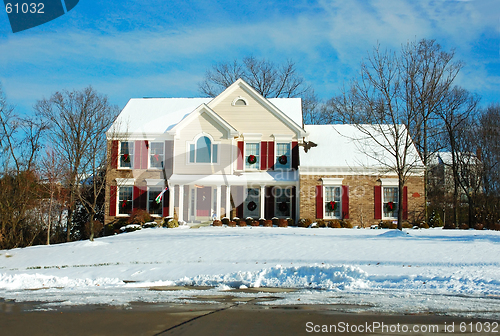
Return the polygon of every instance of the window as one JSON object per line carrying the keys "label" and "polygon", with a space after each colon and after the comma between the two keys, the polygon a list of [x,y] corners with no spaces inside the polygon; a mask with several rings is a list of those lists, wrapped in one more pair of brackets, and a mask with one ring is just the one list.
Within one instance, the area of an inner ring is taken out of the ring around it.
{"label": "window", "polygon": [[118,214],[122,215],[126,215],[131,213],[132,212],[133,200],[133,187],[131,186],[121,186],[120,188],[119,186],[119,191]]}
{"label": "window", "polygon": [[[156,199],[161,192],[162,192],[164,188],[160,187],[149,187],[148,190],[148,212],[152,215],[162,216],[162,207],[163,209],[162,203],[163,199],[158,203],[157,204]],[[165,195],[162,196],[165,197]]]}
{"label": "window", "polygon": [[133,168],[134,145],[134,142],[133,142],[124,141],[120,142],[120,168]]}
{"label": "window", "polygon": [[150,168],[155,168],[159,169],[163,168],[164,156],[164,143],[162,142],[152,142],[149,144],[150,148]]}
{"label": "window", "polygon": [[386,218],[397,218],[398,208],[398,187],[383,187],[383,200],[382,204],[383,208],[383,217]]}
{"label": "window", "polygon": [[341,201],[341,186],[324,186],[324,210],[325,218],[341,218],[341,208],[342,210]]}
{"label": "window", "polygon": [[245,157],[245,168],[248,169],[260,169],[259,158],[259,153],[260,143],[245,143],[246,150]]}
{"label": "window", "polygon": [[276,188],[276,186],[273,190],[275,201],[275,216],[279,218],[287,218],[291,217],[291,188]]}
{"label": "window", "polygon": [[217,163],[218,151],[218,145],[211,142],[210,138],[206,136],[202,136],[194,143],[190,144],[189,151],[189,163]]}
{"label": "window", "polygon": [[276,146],[276,156],[275,169],[290,169],[291,166],[290,143],[277,143]]}
{"label": "window", "polygon": [[245,217],[259,218],[260,216],[260,188],[247,188],[247,197],[245,198],[244,205],[244,217],[247,218]]}

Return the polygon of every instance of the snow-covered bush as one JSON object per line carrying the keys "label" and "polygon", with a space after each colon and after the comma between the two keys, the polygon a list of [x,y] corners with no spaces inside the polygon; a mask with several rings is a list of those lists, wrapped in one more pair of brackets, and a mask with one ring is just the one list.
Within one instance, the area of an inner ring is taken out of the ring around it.
{"label": "snow-covered bush", "polygon": [[218,220],[214,220],[212,224],[212,226],[222,226],[222,221]]}
{"label": "snow-covered bush", "polygon": [[237,224],[235,225],[239,225],[240,221],[240,218],[238,217],[233,217],[232,221],[233,221]]}
{"label": "snow-covered bush", "polygon": [[247,217],[245,220],[246,225],[252,225],[252,222],[255,220],[251,217]]}
{"label": "snow-covered bush", "polygon": [[300,220],[299,218],[298,225],[299,227],[303,227],[306,228],[310,226],[312,222],[311,219],[305,218],[301,218]]}
{"label": "snow-covered bush", "polygon": [[141,225],[137,224],[129,224],[120,228],[120,231],[125,232],[132,232],[143,229],[142,228]]}
{"label": "snow-covered bush", "polygon": [[327,222],[326,222],[322,219],[317,219],[316,222],[318,227],[323,228],[327,227]]}
{"label": "snow-covered bush", "polygon": [[179,226],[179,224],[177,220],[171,217],[165,217],[162,226],[165,227],[170,228],[174,228]]}
{"label": "snow-covered bush", "polygon": [[288,226],[295,226],[295,224],[292,218],[287,218],[286,221],[287,219]]}
{"label": "snow-covered bush", "polygon": [[272,221],[273,226],[278,226],[279,222],[279,218],[275,217],[274,218],[273,216]]}
{"label": "snow-covered bush", "polygon": [[437,213],[434,209],[430,217],[429,218],[429,222],[430,226],[435,227],[441,227],[443,226],[443,222],[438,211]]}
{"label": "snow-covered bush", "polygon": [[156,227],[159,225],[156,222],[152,221],[148,222],[147,222],[142,225],[143,228],[151,228]]}
{"label": "snow-covered bush", "polygon": [[221,221],[222,223],[223,224],[228,225],[230,221],[231,220],[227,217],[223,217]]}

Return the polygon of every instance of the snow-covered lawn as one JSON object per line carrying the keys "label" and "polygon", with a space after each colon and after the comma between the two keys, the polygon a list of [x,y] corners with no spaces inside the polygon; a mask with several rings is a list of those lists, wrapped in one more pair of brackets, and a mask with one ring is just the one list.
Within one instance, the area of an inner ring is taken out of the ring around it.
{"label": "snow-covered lawn", "polygon": [[[404,312],[431,312],[489,317],[500,317],[500,232],[488,231],[431,229],[399,231],[395,230],[278,228],[248,227],[242,228],[207,227],[198,229],[150,229],[87,241],[0,251],[0,298],[22,301],[47,301],[53,304],[124,304],[134,301],[158,302],[183,300],[200,295],[213,295],[233,289],[257,287],[282,287],[299,288],[296,292],[271,294],[283,298],[271,304],[338,304],[353,310]],[[182,286],[186,285],[211,286],[211,289],[170,291],[167,286]],[[250,293],[237,291],[230,294],[238,296],[265,296],[271,293]]]}

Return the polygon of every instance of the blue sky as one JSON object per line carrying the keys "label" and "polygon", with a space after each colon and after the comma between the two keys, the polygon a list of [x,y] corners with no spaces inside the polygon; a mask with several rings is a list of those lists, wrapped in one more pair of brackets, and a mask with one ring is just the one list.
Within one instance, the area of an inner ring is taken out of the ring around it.
{"label": "blue sky", "polygon": [[404,43],[424,38],[435,39],[447,50],[456,49],[456,58],[466,62],[458,80],[458,84],[482,96],[482,105],[500,101],[500,0],[469,1],[447,0],[349,0],[247,1],[243,2],[198,0],[175,1],[155,0],[144,1],[80,0],[79,4],[64,16],[38,27],[12,34],[6,12],[0,13],[0,81],[10,103],[16,105],[19,112],[29,114],[37,100],[63,89],[80,89],[91,84],[100,92],[108,95],[112,103],[122,108],[131,97],[199,97],[198,85],[207,69],[216,62],[225,61],[250,55],[279,62],[288,58],[295,61],[300,72],[321,98],[327,99],[338,93],[343,83],[357,74],[361,60],[378,43],[387,48],[397,49]]}

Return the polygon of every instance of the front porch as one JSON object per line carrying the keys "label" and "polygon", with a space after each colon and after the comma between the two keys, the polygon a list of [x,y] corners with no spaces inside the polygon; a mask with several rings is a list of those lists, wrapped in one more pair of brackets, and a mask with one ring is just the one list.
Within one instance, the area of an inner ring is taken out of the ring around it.
{"label": "front porch", "polygon": [[235,217],[244,218],[251,217],[255,219],[263,218],[270,219],[274,217],[281,218],[291,218],[295,220],[298,218],[299,200],[297,196],[298,181],[293,178],[297,175],[291,172],[261,173],[260,180],[252,174],[252,181],[244,174],[237,176],[211,175],[213,176],[172,175],[168,181],[169,185],[169,216],[176,217],[181,221],[193,223],[200,223],[227,217],[231,219]]}

